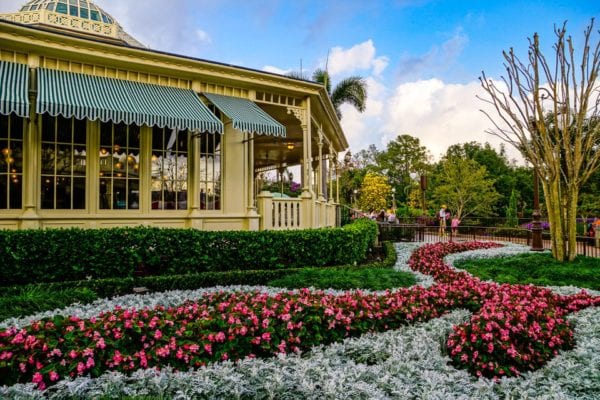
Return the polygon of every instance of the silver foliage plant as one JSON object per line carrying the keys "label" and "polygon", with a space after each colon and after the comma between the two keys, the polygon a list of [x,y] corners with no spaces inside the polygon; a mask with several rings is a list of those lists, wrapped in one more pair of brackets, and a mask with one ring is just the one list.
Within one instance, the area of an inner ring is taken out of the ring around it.
{"label": "silver foliage plant", "polygon": [[[246,359],[236,364],[230,362],[216,363],[194,371],[174,372],[168,368],[161,370],[139,370],[129,377],[113,371],[95,379],[82,377],[72,380],[64,380],[44,392],[35,389],[32,383],[0,388],[0,398],[15,399],[65,399],[137,397],[143,396],[179,399],[207,398],[224,399],[324,399],[557,399],[600,399],[600,324],[600,307],[586,309],[568,317],[575,326],[576,348],[553,359],[544,367],[521,378],[505,378],[498,385],[487,379],[475,379],[465,371],[456,369],[450,365],[444,349],[444,343],[453,326],[469,319],[470,313],[465,310],[456,310],[446,316],[393,331],[367,335],[326,346],[319,346],[304,354],[282,356],[270,359]],[[89,306],[76,306],[19,320],[8,321],[3,324],[27,324],[31,319],[59,313],[88,317],[118,305],[126,307],[151,307],[156,304],[175,305],[188,298],[196,298],[209,291],[222,290],[259,290],[274,293],[282,290],[277,288],[236,286],[187,291],[177,291],[141,296],[124,296],[110,300],[100,300]],[[461,253],[463,257],[498,257],[529,251],[527,247],[510,245],[504,248]],[[397,244],[399,255],[396,269],[407,270],[406,262],[415,245]],[[418,285],[430,284],[428,276],[417,277]],[[553,288],[564,294],[573,292],[577,288]],[[446,261],[454,262],[455,256],[449,256]]]}

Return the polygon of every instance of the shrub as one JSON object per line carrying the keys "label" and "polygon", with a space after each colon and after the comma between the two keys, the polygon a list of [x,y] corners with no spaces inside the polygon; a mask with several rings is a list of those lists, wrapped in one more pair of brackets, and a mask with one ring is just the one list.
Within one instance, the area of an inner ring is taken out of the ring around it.
{"label": "shrub", "polygon": [[332,228],[286,231],[267,231],[253,232],[245,231],[213,232],[188,229],[165,229],[145,227],[83,230],[79,229],[0,231],[0,280],[5,286],[42,282],[56,282],[72,280],[118,278],[122,279],[135,277],[137,271],[142,275],[166,275],[245,270],[296,268],[307,266],[325,266],[360,263],[366,258],[368,249],[376,239],[377,228],[373,221],[359,220],[342,228]]}

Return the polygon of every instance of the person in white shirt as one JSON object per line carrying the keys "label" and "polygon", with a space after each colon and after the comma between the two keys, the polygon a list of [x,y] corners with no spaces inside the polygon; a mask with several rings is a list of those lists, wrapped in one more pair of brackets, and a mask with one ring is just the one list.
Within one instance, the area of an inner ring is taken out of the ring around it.
{"label": "person in white shirt", "polygon": [[446,205],[442,205],[440,210],[438,214],[439,226],[439,232],[440,236],[445,236],[446,234],[446,220],[447,214]]}

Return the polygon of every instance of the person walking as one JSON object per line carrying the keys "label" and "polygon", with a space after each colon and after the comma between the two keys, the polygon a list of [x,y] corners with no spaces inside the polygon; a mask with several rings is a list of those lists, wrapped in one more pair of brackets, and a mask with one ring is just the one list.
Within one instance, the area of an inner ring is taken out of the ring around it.
{"label": "person walking", "polygon": [[455,235],[457,234],[457,230],[459,223],[460,225],[461,220],[459,219],[457,214],[455,214],[452,219],[451,222],[451,224],[452,234]]}
{"label": "person walking", "polygon": [[446,204],[442,205],[440,211],[438,212],[439,228],[439,235],[441,236],[445,236],[446,234],[446,219],[447,217]]}

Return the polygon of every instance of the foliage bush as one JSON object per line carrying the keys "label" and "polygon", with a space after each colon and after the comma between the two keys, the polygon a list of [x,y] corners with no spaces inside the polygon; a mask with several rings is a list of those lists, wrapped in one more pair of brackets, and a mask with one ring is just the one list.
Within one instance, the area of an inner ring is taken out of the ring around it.
{"label": "foliage bush", "polygon": [[254,232],[244,231],[214,232],[189,229],[166,229],[145,227],[83,230],[79,229],[0,231],[0,281],[5,286],[30,283],[113,278],[133,278],[137,269],[144,275],[178,275],[209,272],[222,272],[234,269],[247,270],[293,268],[308,266],[327,266],[360,263],[366,258],[368,249],[375,240],[377,233],[376,223],[366,220],[359,220],[342,228],[330,228],[288,231],[266,231]]}

